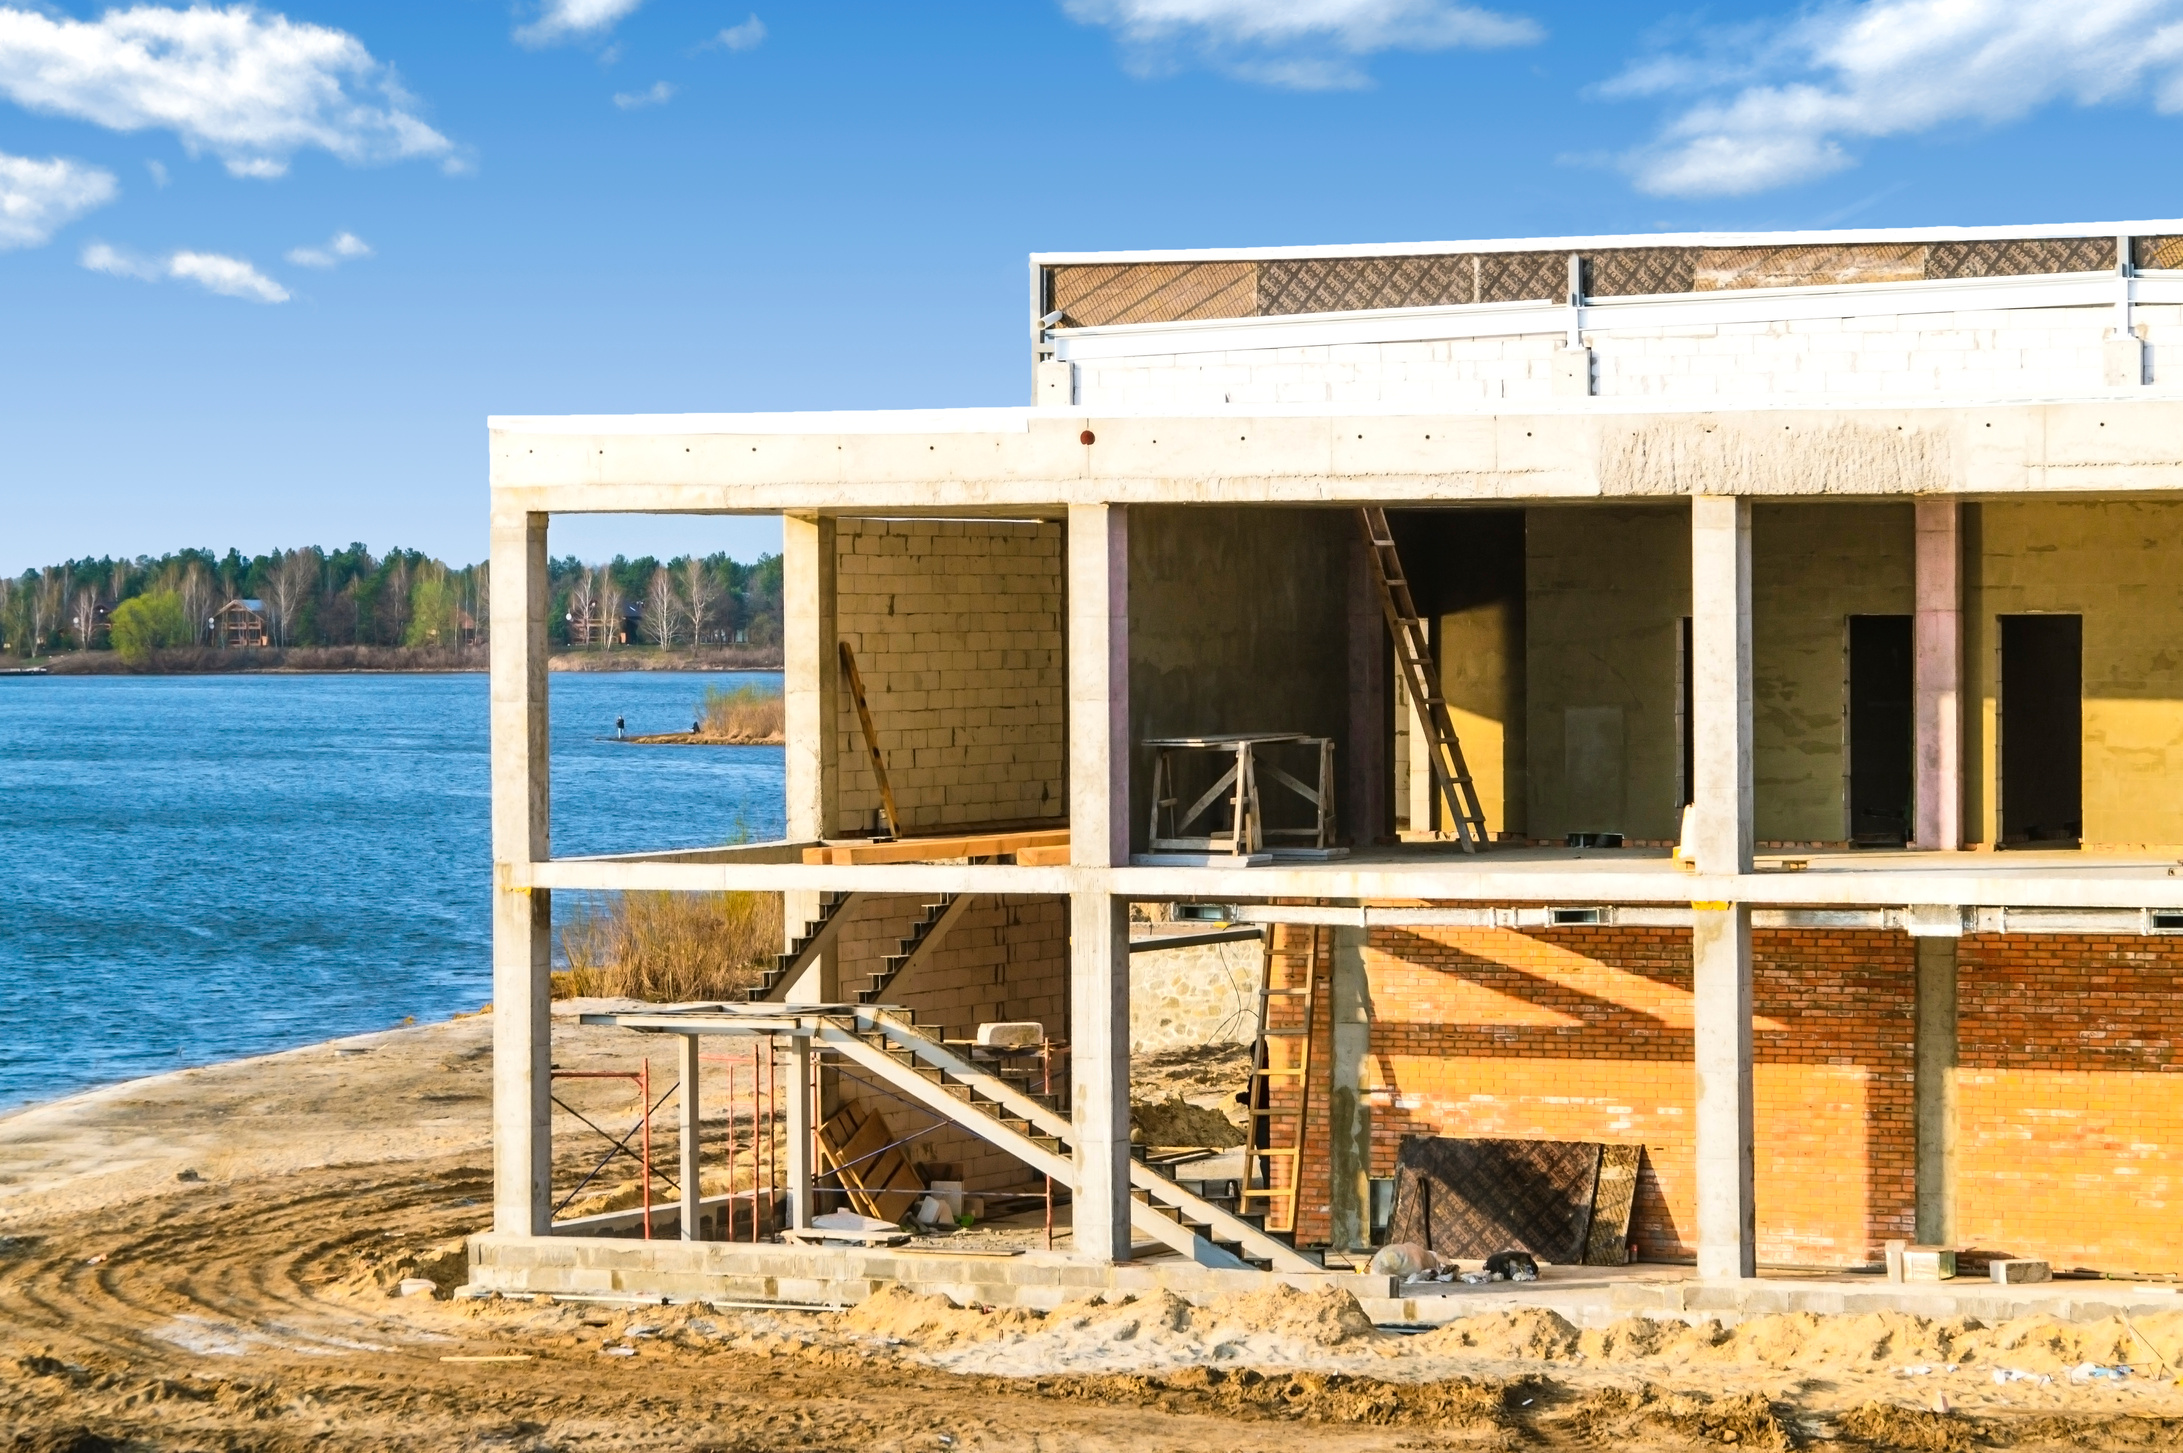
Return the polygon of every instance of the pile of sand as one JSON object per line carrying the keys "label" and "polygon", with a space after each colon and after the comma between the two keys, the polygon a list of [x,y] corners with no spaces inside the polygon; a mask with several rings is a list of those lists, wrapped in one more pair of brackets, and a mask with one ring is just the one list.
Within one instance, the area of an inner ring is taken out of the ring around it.
{"label": "pile of sand", "polygon": [[1516,1360],[1563,1360],[1576,1354],[1579,1342],[1579,1329],[1558,1314],[1545,1308],[1525,1308],[1517,1310],[1458,1319],[1410,1339],[1409,1346],[1421,1355],[1440,1356],[1468,1354],[1488,1358]]}
{"label": "pile of sand", "polygon": [[897,1285],[887,1285],[841,1316],[839,1325],[846,1331],[921,1348],[936,1348],[1003,1337],[1037,1327],[1043,1321],[1037,1312],[1006,1308],[961,1308],[944,1295],[917,1293]]}
{"label": "pile of sand", "polygon": [[1244,1144],[1245,1133],[1218,1110],[1194,1104],[1176,1094],[1165,1101],[1133,1103],[1131,1109],[1132,1126],[1142,1144],[1222,1149]]}

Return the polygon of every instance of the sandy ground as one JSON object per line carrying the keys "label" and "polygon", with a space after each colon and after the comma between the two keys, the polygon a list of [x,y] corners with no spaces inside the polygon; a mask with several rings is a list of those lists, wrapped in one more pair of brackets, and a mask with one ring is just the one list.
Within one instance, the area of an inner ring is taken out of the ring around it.
{"label": "sandy ground", "polygon": [[[1639,1321],[1580,1331],[1543,1312],[1478,1317],[1420,1336],[1375,1331],[1346,1297],[1267,1292],[1197,1309],[1164,1297],[1036,1314],[984,1311],[894,1292],[843,1315],[701,1307],[644,1308],[390,1296],[404,1275],[451,1288],[463,1278],[459,1239],[486,1218],[489,1018],[406,1029],[114,1087],[0,1120],[0,1447],[25,1450],[378,1448],[523,1449],[1190,1450],[1799,1447],[2136,1449],[2183,1445],[2183,1395],[2138,1338],[2183,1367],[2183,1312],[2121,1325],[1935,1323],[1907,1317],[1769,1317],[1732,1329]],[[645,1041],[559,1022],[554,1059],[566,1068],[629,1068]],[[601,1123],[627,1123],[631,1092],[617,1081],[575,1081],[562,1088]],[[2138,1372],[2122,1382],[2072,1383],[2067,1369],[2083,1362],[2130,1362]],[[590,1157],[572,1140],[563,1185]],[[659,1087],[674,1078],[663,1047],[653,1061]]]}

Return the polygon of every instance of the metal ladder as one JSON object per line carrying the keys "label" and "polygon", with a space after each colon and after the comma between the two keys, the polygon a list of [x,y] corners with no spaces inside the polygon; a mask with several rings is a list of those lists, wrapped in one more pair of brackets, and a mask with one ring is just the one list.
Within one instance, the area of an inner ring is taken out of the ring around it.
{"label": "metal ladder", "polygon": [[[1302,985],[1273,985],[1275,924],[1266,926],[1258,1000],[1258,1024],[1249,1094],[1249,1138],[1244,1183],[1238,1193],[1239,1207],[1254,1199],[1268,1202],[1268,1229],[1295,1233],[1301,1190],[1321,933],[1318,926],[1312,926]],[[1269,1029],[1270,1005],[1277,998],[1301,999],[1301,1028]],[[1294,1080],[1297,1096],[1293,1111],[1274,1107],[1272,1092],[1275,1079]],[[1293,1112],[1293,1129],[1288,1146],[1272,1145],[1273,1118]],[[1297,1042],[1285,1066],[1272,1065],[1271,1043],[1277,1039]],[[1276,1185],[1272,1172],[1275,1161],[1286,1162],[1285,1184]],[[1249,1161],[1256,1160],[1260,1186],[1250,1186]],[[1278,1221],[1273,1209],[1281,1207]]]}
{"label": "metal ladder", "polygon": [[1474,852],[1487,840],[1482,808],[1434,670],[1428,633],[1416,610],[1385,511],[1378,507],[1361,507],[1359,513],[1403,682],[1415,707],[1437,790],[1443,803],[1448,824],[1465,851]]}

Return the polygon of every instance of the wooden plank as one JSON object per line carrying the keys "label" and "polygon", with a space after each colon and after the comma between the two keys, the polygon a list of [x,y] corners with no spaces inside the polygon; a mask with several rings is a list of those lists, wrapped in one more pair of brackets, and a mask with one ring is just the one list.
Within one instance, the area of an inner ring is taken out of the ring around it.
{"label": "wooden plank", "polygon": [[823,845],[804,850],[805,863],[841,866],[935,861],[956,858],[1008,856],[1029,849],[1069,847],[1069,829],[1059,829],[959,835]]}
{"label": "wooden plank", "polygon": [[1019,849],[1014,856],[1018,866],[1067,866],[1071,860],[1069,846],[1065,843],[1058,845]]}
{"label": "wooden plank", "polygon": [[882,806],[890,835],[900,835],[899,817],[877,738],[875,725],[869,711],[853,651],[846,639],[839,641],[839,653],[882,800]]}

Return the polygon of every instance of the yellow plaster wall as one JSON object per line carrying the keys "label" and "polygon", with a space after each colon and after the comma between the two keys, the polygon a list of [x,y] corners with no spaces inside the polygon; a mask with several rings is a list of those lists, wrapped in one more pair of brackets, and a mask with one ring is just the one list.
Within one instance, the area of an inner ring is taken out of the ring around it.
{"label": "yellow plaster wall", "polygon": [[1489,834],[1526,834],[1525,644],[1521,601],[1501,598],[1439,617],[1439,659],[1443,694],[1478,794]]}
{"label": "yellow plaster wall", "polygon": [[2075,613],[2083,616],[2084,840],[2088,845],[2183,844],[2183,642],[2183,504],[2151,501],[2015,501],[1982,503],[1966,510],[1965,670],[1968,677],[1966,823],[1979,842],[1998,841],[1999,615],[2042,612]]}
{"label": "yellow plaster wall", "polygon": [[1848,617],[1857,614],[1909,614],[1914,610],[1913,507],[1906,503],[1849,502],[1755,505],[1753,527],[1754,760],[1757,838],[1769,842],[1838,842],[1846,838],[1844,790]]}

